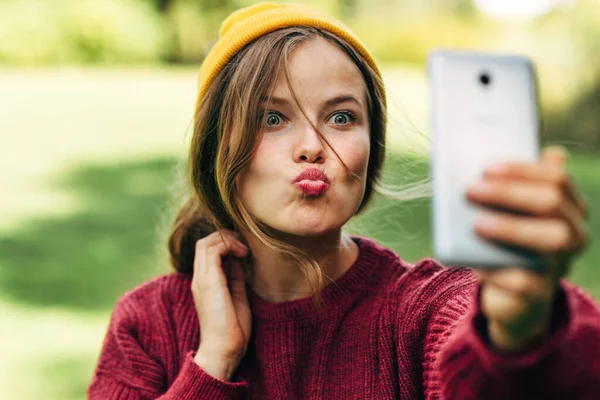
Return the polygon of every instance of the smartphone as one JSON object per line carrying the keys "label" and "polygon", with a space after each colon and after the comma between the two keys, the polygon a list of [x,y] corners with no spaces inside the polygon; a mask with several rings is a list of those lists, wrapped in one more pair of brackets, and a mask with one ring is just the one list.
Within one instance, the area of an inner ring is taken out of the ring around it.
{"label": "smartphone", "polygon": [[433,191],[432,204],[433,242],[435,257],[441,262],[448,265],[465,265],[475,268],[488,268],[516,265],[536,269],[541,267],[541,260],[532,252],[479,238],[474,229],[475,220],[481,208],[470,203],[466,198],[467,187],[481,179],[486,168],[496,162],[536,162],[539,157],[539,125],[536,76],[533,64],[527,57],[512,55],[503,55],[464,51],[436,50],[429,55],[427,65],[430,85],[431,103],[431,170]]}

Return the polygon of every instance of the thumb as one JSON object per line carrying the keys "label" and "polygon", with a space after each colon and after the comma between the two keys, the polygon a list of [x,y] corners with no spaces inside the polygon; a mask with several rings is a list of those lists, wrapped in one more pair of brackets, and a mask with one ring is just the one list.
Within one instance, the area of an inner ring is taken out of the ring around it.
{"label": "thumb", "polygon": [[545,164],[559,166],[561,167],[565,165],[569,157],[569,151],[565,147],[556,145],[554,146],[550,146],[546,148],[542,151],[541,158],[541,162]]}

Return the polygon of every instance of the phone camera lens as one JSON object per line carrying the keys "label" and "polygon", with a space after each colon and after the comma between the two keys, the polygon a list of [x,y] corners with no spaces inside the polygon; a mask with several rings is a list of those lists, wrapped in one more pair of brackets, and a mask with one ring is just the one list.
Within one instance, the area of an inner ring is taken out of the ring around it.
{"label": "phone camera lens", "polygon": [[489,74],[487,73],[481,73],[479,77],[480,82],[485,86],[486,86],[490,85],[491,81],[491,78]]}

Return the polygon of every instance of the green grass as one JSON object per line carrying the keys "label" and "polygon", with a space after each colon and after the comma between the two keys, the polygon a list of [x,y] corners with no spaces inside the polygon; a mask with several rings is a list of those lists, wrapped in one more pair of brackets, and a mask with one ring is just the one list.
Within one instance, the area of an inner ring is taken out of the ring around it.
{"label": "green grass", "polygon": [[[91,376],[112,307],[122,293],[152,276],[168,270],[168,265],[156,247],[164,243],[164,225],[169,191],[178,157],[184,153],[185,139],[194,100],[195,70],[108,70],[0,71],[0,136],[4,156],[0,159],[2,194],[0,201],[0,299],[0,391],[2,398],[20,400],[39,399],[82,399]],[[415,132],[425,129],[427,94],[422,71],[399,69],[386,73],[393,94],[390,145],[386,176],[389,182],[399,184],[427,176],[427,163],[421,156],[427,149],[427,140]],[[372,237],[393,248],[410,262],[431,255],[428,200],[397,202],[376,198],[366,214],[355,219],[351,225],[353,231]],[[577,155],[572,159],[572,172],[593,208],[600,202],[600,161],[597,157]],[[571,279],[589,290],[600,300],[600,272],[594,261],[600,259],[600,246],[593,243],[574,268]],[[594,234],[600,233],[600,218],[592,211],[590,224]]]}

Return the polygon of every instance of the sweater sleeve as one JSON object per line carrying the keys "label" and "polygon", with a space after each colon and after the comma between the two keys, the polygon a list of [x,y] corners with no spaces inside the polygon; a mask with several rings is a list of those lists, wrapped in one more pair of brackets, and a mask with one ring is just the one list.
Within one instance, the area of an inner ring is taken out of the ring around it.
{"label": "sweater sleeve", "polygon": [[167,389],[167,377],[164,367],[148,349],[155,347],[161,342],[160,335],[151,325],[154,320],[143,314],[146,308],[130,296],[125,295],[117,304],[113,313],[96,369],[88,390],[88,398],[92,400],[143,399],[181,400],[192,399],[237,399],[246,396],[247,382],[224,382],[212,377],[200,368],[193,360],[193,352],[186,354],[182,367],[172,384]]}
{"label": "sweater sleeve", "polygon": [[[428,398],[461,399],[569,399],[600,399],[600,310],[595,302],[579,288],[563,280],[556,298],[550,334],[543,341],[526,352],[512,355],[502,354],[494,350],[487,340],[487,322],[481,311],[479,303],[479,290],[469,293],[470,301],[462,293],[448,301],[432,319],[429,327],[426,360],[432,360],[432,377],[437,378],[428,385],[435,389]],[[455,316],[465,311],[458,323],[448,320],[449,315]]]}

